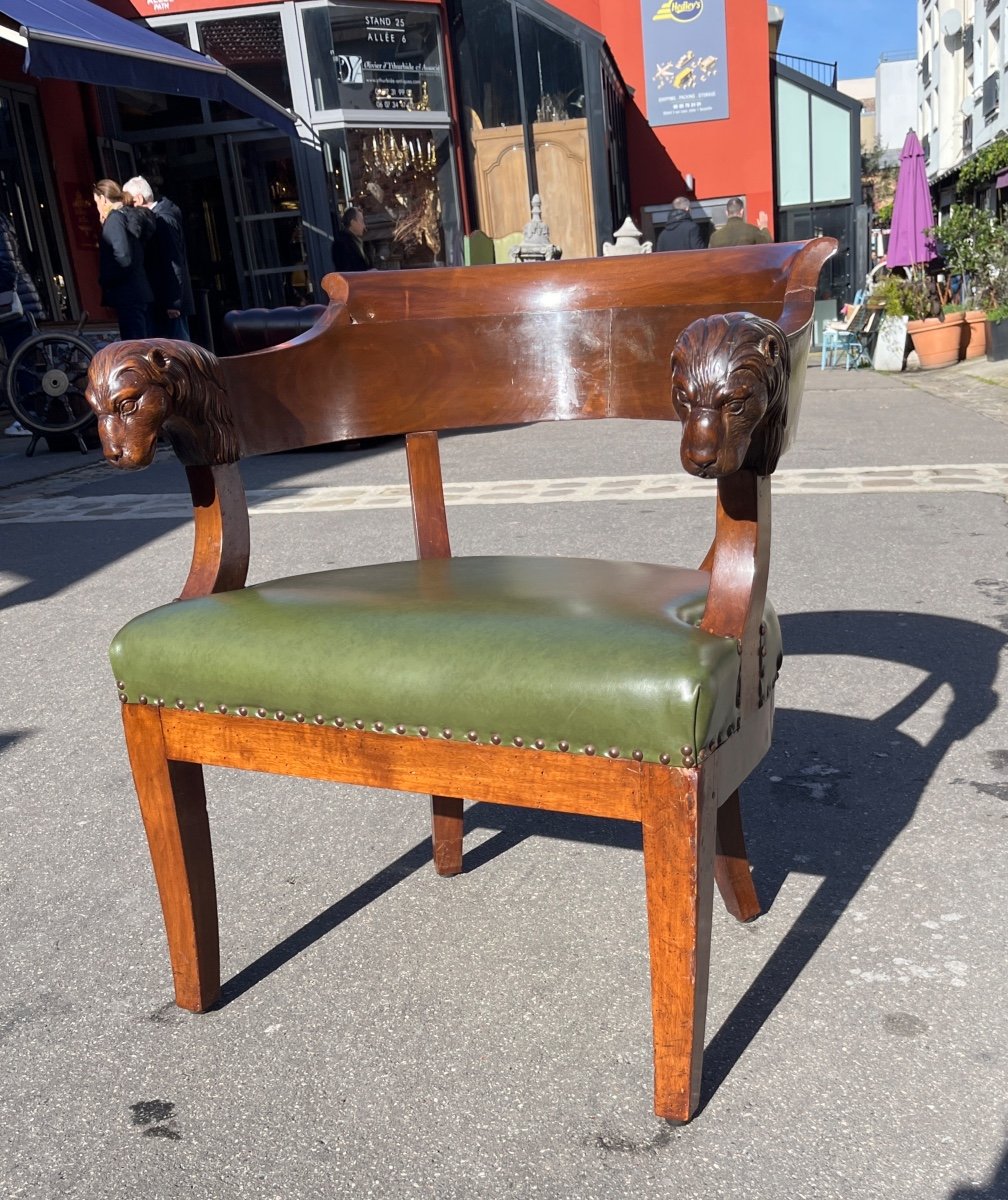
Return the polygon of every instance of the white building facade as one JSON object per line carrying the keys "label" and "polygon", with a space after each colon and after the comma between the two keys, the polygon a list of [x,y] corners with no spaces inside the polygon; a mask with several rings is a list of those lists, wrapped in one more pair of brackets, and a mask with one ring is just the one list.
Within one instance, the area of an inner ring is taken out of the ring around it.
{"label": "white building facade", "polygon": [[1002,104],[1005,64],[1004,42],[1007,0],[918,0],[917,10],[918,132],[925,150],[929,179],[939,184],[939,209],[946,210],[954,198],[955,174],[965,161],[1008,129],[1008,95]]}

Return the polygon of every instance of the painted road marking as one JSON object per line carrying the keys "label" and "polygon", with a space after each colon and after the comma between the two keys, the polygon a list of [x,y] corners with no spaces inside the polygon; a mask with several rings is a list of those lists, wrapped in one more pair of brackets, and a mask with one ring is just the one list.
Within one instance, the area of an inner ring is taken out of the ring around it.
{"label": "painted road marking", "polygon": [[[892,493],[982,492],[1008,497],[1008,464],[967,464],[864,467],[780,470],[773,475],[775,496]],[[604,476],[454,483],[444,486],[447,506],[569,503],[574,502],[631,501],[706,497],[712,495],[713,483],[682,474]],[[192,513],[188,496],[181,494],[125,494],[91,497],[55,496],[0,500],[0,521],[14,523],[164,519],[186,518]],[[248,491],[249,510],[253,516],[405,508],[411,504],[406,484],[353,486],[281,486]]]}

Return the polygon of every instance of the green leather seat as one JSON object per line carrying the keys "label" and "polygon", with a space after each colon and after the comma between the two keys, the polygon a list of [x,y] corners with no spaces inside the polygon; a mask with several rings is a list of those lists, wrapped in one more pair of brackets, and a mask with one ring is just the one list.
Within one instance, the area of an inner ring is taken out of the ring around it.
{"label": "green leather seat", "polygon": [[[374,730],[393,736],[423,736],[603,754],[618,750],[620,756],[681,765],[685,747],[699,749],[727,733],[737,720],[738,652],[736,642],[697,629],[709,576],[701,572],[663,566],[581,559],[508,557],[465,557],[383,564],[292,577],[159,608],[133,619],[116,637],[109,652],[123,699],[262,719],[301,720]],[[767,606],[767,662],[780,659],[780,625]]]}

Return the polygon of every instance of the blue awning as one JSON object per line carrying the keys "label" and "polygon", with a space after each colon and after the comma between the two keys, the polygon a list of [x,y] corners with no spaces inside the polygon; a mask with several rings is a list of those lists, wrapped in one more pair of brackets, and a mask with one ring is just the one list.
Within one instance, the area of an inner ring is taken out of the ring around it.
{"label": "blue awning", "polygon": [[295,118],[287,110],[245,82],[218,61],[168,40],[139,22],[127,21],[86,0],[0,0],[0,14],[19,27],[16,33],[8,26],[0,26],[0,35],[26,47],[24,70],[37,77],[59,78],[98,85],[224,101],[291,134],[296,134]]}

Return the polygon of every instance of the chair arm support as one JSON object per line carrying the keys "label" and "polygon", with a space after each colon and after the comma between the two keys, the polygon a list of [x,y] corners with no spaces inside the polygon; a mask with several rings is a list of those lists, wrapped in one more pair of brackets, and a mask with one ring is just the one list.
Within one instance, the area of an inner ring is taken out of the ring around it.
{"label": "chair arm support", "polygon": [[679,336],[672,357],[672,403],[683,427],[680,458],[686,471],[694,475],[718,480],[716,534],[701,568],[710,571],[711,581],[701,627],[712,634],[738,639],[741,660],[742,711],[752,711],[763,702],[760,655],[763,649],[762,628],[770,553],[770,475],[777,465],[787,430],[791,359],[787,337],[776,324],[745,312],[698,319]]}
{"label": "chair arm support", "polygon": [[249,527],[246,500],[237,465],[239,446],[218,362],[213,354],[188,342],[154,339],[114,343],[99,350],[91,365],[86,398],[98,417],[99,432],[106,459],[122,469],[139,469],[151,464],[162,432],[170,438],[177,457],[186,467],[194,511],[194,544],[191,565],[180,599],[244,587],[249,559]]}
{"label": "chair arm support", "polygon": [[178,598],[185,599],[244,588],[250,557],[250,534],[247,504],[243,485],[237,464],[211,466],[186,467],[193,505],[194,523],[193,555],[188,577]]}

